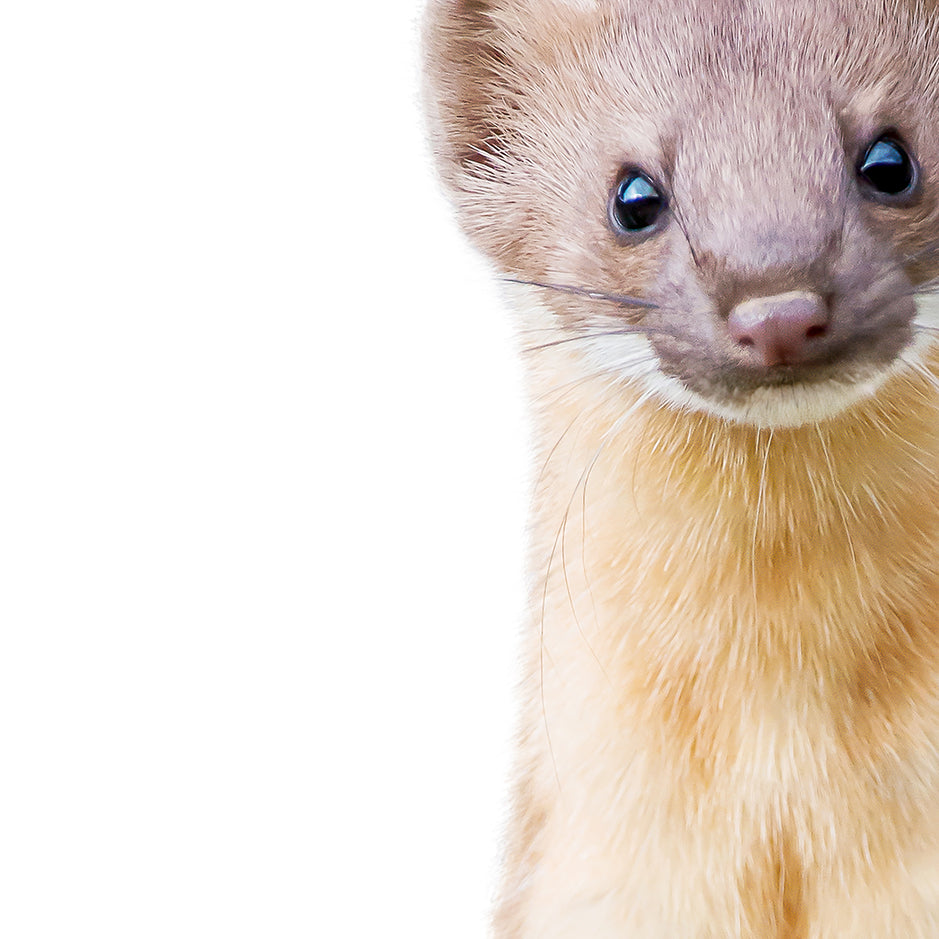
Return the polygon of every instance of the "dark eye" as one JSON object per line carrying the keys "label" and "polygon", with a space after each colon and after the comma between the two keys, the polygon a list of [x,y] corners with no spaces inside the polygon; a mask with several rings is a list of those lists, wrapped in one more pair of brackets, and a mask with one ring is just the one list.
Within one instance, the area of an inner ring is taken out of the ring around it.
{"label": "dark eye", "polygon": [[876,193],[888,196],[898,196],[908,193],[913,187],[916,177],[916,170],[913,162],[902,143],[892,136],[885,135],[872,142],[858,163],[857,172],[861,180]]}
{"label": "dark eye", "polygon": [[627,233],[639,232],[654,225],[666,206],[666,199],[651,180],[645,174],[631,169],[622,178],[615,188],[611,202],[611,216],[615,226]]}

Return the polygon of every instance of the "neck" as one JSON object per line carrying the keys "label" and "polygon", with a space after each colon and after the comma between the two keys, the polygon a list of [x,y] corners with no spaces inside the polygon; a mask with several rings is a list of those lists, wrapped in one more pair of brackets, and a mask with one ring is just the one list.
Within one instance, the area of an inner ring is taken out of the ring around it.
{"label": "neck", "polygon": [[541,637],[547,654],[576,630],[604,671],[622,686],[655,690],[711,682],[717,690],[765,679],[776,689],[795,683],[817,688],[833,684],[863,696],[915,682],[939,661],[939,631],[934,629],[939,594],[939,398],[930,372],[895,375],[876,397],[823,424],[771,432],[623,399],[623,392],[588,382],[571,386],[561,406],[548,394],[536,416],[544,466],[536,487],[536,607],[543,607]]}

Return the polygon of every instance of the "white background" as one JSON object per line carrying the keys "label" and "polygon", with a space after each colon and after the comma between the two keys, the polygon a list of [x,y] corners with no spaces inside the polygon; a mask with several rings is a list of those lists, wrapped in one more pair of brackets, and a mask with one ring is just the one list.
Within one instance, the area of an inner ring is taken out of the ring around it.
{"label": "white background", "polygon": [[496,859],[513,720],[514,644],[522,608],[525,446],[517,368],[508,327],[486,268],[463,246],[430,174],[418,112],[418,2],[331,4],[275,1],[54,2],[9,3],[0,17],[0,931],[3,937],[482,937]]}

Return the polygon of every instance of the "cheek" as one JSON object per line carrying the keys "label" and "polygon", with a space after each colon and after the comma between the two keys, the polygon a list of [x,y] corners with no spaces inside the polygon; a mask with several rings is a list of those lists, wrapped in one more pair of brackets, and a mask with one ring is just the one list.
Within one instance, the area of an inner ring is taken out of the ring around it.
{"label": "cheek", "polygon": [[939,239],[936,234],[939,230],[939,208],[936,204],[932,191],[924,192],[923,200],[914,219],[906,221],[906,225],[895,225],[891,237],[897,245],[897,251],[907,258],[906,270],[914,284],[918,285],[939,278]]}
{"label": "cheek", "polygon": [[613,284],[617,292],[662,304],[657,285],[662,260],[647,248],[629,248],[628,257],[624,258],[618,252],[608,259],[605,272]]}
{"label": "cheek", "polygon": [[596,286],[607,292],[632,296],[661,304],[660,288],[661,274],[667,260],[665,254],[668,242],[668,231],[663,231],[631,240],[615,234],[608,225],[605,214],[598,224],[591,243],[583,245],[581,255],[578,259],[578,269],[582,277],[589,280],[591,286]]}

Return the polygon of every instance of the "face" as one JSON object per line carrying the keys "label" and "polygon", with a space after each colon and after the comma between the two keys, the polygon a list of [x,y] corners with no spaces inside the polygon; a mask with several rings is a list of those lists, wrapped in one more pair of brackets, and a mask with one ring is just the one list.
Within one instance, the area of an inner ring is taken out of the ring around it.
{"label": "face", "polygon": [[[864,2],[841,7],[836,0],[806,0],[797,7],[742,2],[652,3],[542,3],[537,10],[467,4],[475,16],[440,30],[437,54],[452,76],[436,85],[445,169],[469,231],[510,277],[528,282],[569,354],[591,373],[601,371],[614,382],[638,382],[663,401],[762,426],[792,426],[833,416],[876,390],[894,370],[917,367],[931,336],[930,289],[939,269],[937,105],[931,71],[939,46],[925,27]],[[481,62],[499,65],[466,77]]]}

